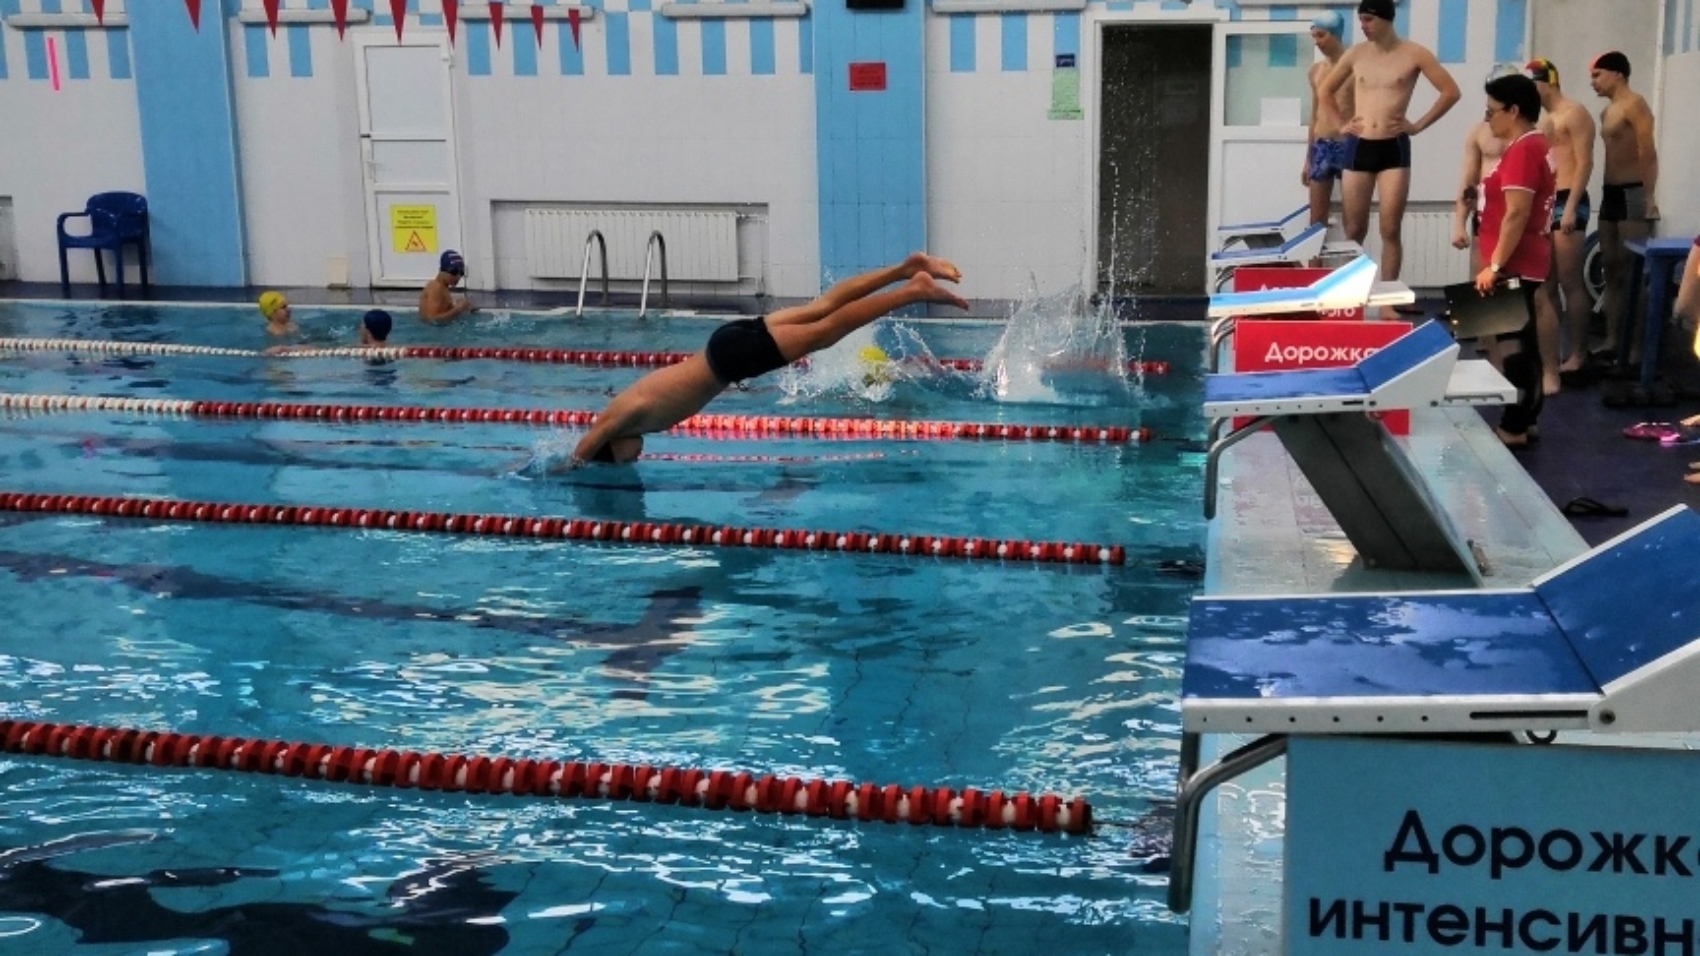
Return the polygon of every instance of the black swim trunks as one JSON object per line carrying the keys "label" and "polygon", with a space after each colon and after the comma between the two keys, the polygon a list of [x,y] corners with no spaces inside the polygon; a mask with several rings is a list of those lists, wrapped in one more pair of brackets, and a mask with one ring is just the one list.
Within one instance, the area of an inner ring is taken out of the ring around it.
{"label": "black swim trunks", "polygon": [[1411,144],[1409,135],[1402,133],[1394,137],[1385,139],[1365,139],[1348,135],[1346,142],[1348,160],[1347,169],[1360,172],[1375,173],[1398,168],[1409,168],[1411,164]]}
{"label": "black swim trunks", "polygon": [[772,335],[766,327],[765,317],[735,320],[723,325],[712,334],[705,349],[705,357],[711,371],[717,379],[730,385],[783,367],[789,363],[782,355]]}
{"label": "black swim trunks", "polygon": [[1599,218],[1602,222],[1646,221],[1646,205],[1645,190],[1641,182],[1618,184],[1604,184],[1601,204],[1599,210]]}

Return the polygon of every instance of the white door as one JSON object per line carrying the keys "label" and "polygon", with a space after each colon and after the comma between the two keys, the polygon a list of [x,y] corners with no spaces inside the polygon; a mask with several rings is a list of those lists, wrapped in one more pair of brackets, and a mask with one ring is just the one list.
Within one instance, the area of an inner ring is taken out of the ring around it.
{"label": "white door", "polygon": [[456,142],[451,83],[451,51],[445,37],[410,38],[398,44],[392,35],[376,34],[354,38],[372,286],[420,287],[437,272],[439,253],[446,248],[461,249]]}
{"label": "white door", "polygon": [[1215,83],[1212,91],[1210,229],[1222,224],[1276,220],[1308,202],[1308,193],[1300,178],[1313,102],[1307,74],[1316,56],[1307,20],[1263,22],[1224,22],[1216,25],[1213,50]]}

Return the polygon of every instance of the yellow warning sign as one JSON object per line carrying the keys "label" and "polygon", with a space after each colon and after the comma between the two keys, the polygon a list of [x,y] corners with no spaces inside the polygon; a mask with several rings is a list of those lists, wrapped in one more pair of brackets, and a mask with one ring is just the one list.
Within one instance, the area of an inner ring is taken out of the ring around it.
{"label": "yellow warning sign", "polygon": [[391,230],[395,251],[399,253],[434,253],[438,250],[437,235],[437,220],[435,206],[429,205],[409,206],[397,205],[390,207]]}

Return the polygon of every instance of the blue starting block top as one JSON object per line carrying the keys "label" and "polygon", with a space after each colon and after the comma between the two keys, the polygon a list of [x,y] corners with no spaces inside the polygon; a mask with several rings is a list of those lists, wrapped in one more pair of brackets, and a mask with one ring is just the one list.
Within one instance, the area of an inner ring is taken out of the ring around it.
{"label": "blue starting block top", "polygon": [[[1435,404],[1444,399],[1459,349],[1451,335],[1439,322],[1429,321],[1351,366],[1339,368],[1213,374],[1206,377],[1204,403],[1206,414],[1212,417],[1398,408]],[[1416,389],[1399,389],[1399,385],[1409,381]]]}
{"label": "blue starting block top", "polygon": [[1700,730],[1700,709],[1692,704],[1700,682],[1700,514],[1678,506],[1519,590],[1418,592],[1398,594],[1195,599],[1182,697],[1183,725],[1188,732],[1335,733],[1431,733],[1566,729],[1669,732]]}

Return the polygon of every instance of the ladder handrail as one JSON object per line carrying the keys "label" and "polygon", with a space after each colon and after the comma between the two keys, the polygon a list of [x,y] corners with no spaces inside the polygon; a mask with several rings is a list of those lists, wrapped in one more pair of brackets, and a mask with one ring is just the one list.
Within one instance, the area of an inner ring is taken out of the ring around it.
{"label": "ladder handrail", "polygon": [[589,274],[591,247],[593,240],[600,249],[603,305],[608,305],[610,301],[608,264],[606,240],[600,229],[592,229],[585,239],[575,316],[582,315]]}
{"label": "ladder handrail", "polygon": [[657,245],[660,250],[660,271],[663,308],[670,308],[669,282],[665,239],[660,230],[653,230],[646,242],[646,255],[640,299],[639,317],[647,315],[647,302],[653,257]]}

